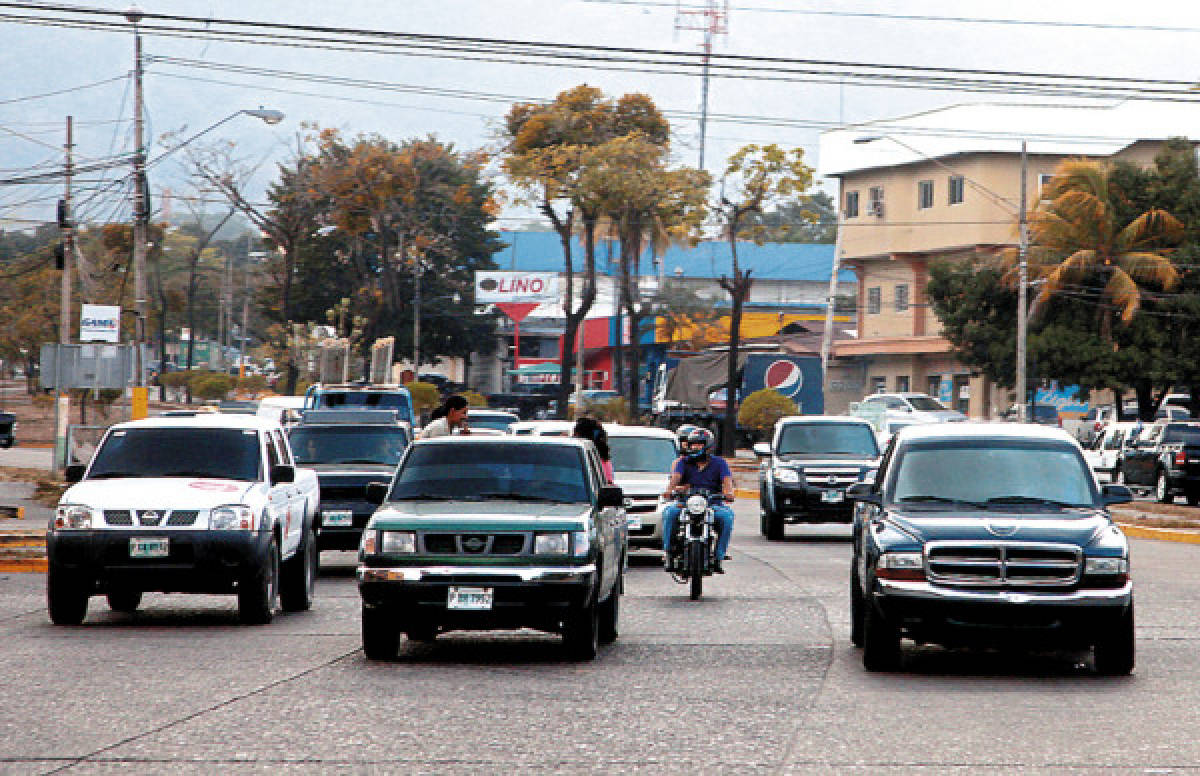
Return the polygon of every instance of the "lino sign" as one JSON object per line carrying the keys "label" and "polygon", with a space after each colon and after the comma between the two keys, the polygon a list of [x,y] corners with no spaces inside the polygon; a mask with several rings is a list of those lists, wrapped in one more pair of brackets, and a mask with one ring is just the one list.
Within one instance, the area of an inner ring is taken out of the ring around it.
{"label": "lino sign", "polygon": [[80,340],[84,342],[104,342],[115,343],[119,341],[120,321],[120,314],[121,308],[117,306],[81,304]]}
{"label": "lino sign", "polygon": [[480,271],[475,273],[475,304],[536,303],[556,300],[558,296],[558,276],[554,273],[541,273],[506,271]]}

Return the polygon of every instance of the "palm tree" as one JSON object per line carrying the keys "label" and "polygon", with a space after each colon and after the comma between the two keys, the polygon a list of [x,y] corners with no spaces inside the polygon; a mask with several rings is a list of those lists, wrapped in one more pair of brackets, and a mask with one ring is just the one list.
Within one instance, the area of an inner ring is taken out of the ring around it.
{"label": "palm tree", "polygon": [[[1031,316],[1036,316],[1055,295],[1093,295],[1099,292],[1098,320],[1102,337],[1110,338],[1113,314],[1118,312],[1121,322],[1128,325],[1141,305],[1144,288],[1170,290],[1179,282],[1179,273],[1167,255],[1181,236],[1184,226],[1164,209],[1150,209],[1124,225],[1118,221],[1114,205],[1123,194],[1109,181],[1110,167],[1085,158],[1062,161],[1051,181],[1043,187],[1041,203],[1030,213],[1030,248],[1028,254],[1030,280],[1042,282],[1031,309]],[[1016,251],[1008,252],[1010,282],[1016,282]]]}

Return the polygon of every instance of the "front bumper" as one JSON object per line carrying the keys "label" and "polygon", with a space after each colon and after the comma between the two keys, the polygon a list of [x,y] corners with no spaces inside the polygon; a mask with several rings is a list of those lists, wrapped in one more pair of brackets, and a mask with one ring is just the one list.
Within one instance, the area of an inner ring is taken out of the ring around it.
{"label": "front bumper", "polygon": [[654,548],[661,549],[662,543],[662,513],[660,509],[650,511],[636,512],[629,513],[628,517],[634,524],[629,527],[628,534],[628,543],[631,548]]}
{"label": "front bumper", "polygon": [[[52,531],[47,533],[47,556],[49,565],[68,574],[93,594],[115,590],[138,590],[148,592],[232,593],[238,581],[266,566],[272,536],[268,531],[170,530],[139,529],[134,530],[86,530]],[[130,538],[168,538],[169,556],[161,558],[134,558],[130,556]]]}
{"label": "front bumper", "polygon": [[942,644],[1019,642],[1043,637],[1047,641],[1085,645],[1093,644],[1099,634],[1112,628],[1133,603],[1132,582],[1116,588],[1081,588],[1057,591],[1034,590],[1020,591],[951,588],[920,581],[877,580],[872,602],[889,622],[901,627],[908,636],[916,640]]}
{"label": "front bumper", "polygon": [[[776,482],[771,486],[770,503],[774,511],[788,523],[853,522],[853,502],[846,497],[844,487],[834,486],[825,487],[807,484],[787,484]],[[840,499],[836,501],[826,500],[832,497]],[[831,497],[825,494],[838,494]]]}
{"label": "front bumper", "polygon": [[[379,567],[360,565],[357,571],[359,590],[365,607],[393,609],[402,620],[454,629],[474,630],[529,627],[547,631],[557,631],[566,613],[587,605],[596,586],[597,569],[594,564],[576,566],[503,567],[439,566]],[[449,590],[451,586],[492,588],[494,592],[492,609],[484,611],[460,611],[447,609]]]}

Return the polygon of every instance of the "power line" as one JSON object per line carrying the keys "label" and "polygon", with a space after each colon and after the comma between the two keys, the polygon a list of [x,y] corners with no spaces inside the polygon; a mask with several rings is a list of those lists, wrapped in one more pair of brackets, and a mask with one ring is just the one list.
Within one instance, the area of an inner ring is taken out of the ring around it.
{"label": "power line", "polygon": [[86,84],[38,94],[14,98],[0,99],[0,105],[11,104],[41,99],[79,91],[114,82],[126,77],[122,75]]}

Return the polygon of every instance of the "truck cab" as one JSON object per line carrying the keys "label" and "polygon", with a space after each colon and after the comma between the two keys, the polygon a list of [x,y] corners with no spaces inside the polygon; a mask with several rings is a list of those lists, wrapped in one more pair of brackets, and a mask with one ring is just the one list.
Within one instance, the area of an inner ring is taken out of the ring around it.
{"label": "truck cab", "polygon": [[397,414],[401,422],[406,423],[410,432],[414,429],[415,419],[411,394],[404,386],[392,384],[350,383],[341,384],[315,384],[309,388],[305,395],[304,410],[391,410]]}

